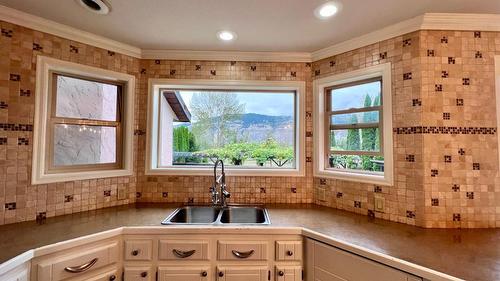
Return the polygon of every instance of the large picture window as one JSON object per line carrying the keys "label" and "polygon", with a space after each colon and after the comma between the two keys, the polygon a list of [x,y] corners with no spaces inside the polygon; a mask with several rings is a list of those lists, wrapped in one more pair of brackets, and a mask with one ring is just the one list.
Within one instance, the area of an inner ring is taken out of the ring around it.
{"label": "large picture window", "polygon": [[[151,107],[158,110],[151,118],[150,143],[151,153],[149,174],[174,171],[191,174],[210,170],[215,162],[220,159],[236,174],[248,174],[264,172],[287,173],[299,172],[303,158],[300,154],[300,147],[303,143],[300,133],[302,124],[300,111],[301,87],[266,86],[264,82],[241,86],[237,81],[228,86],[222,82],[212,81],[202,85],[192,85],[187,81],[177,80],[175,85],[158,85],[152,96]],[[164,81],[168,84],[174,81]]]}
{"label": "large picture window", "polygon": [[314,165],[315,176],[333,178],[352,181],[388,185],[393,185],[393,158],[392,125],[391,76],[391,63],[387,63],[354,71],[321,78],[314,81],[314,110],[318,113],[314,115],[314,147],[316,158]]}

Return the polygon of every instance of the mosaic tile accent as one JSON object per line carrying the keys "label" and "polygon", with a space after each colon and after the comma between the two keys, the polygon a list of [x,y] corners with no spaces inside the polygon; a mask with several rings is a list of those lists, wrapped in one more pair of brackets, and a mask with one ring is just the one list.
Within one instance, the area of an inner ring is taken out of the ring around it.
{"label": "mosaic tile accent", "polygon": [[453,134],[474,135],[492,135],[496,134],[497,128],[470,127],[451,127],[421,126],[415,126],[411,127],[394,128],[393,131],[397,134]]}

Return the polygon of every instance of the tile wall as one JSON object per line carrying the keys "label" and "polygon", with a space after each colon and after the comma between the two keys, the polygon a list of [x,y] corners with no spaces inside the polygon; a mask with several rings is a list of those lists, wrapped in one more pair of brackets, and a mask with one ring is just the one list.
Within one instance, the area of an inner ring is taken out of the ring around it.
{"label": "tile wall", "polygon": [[[294,178],[282,177],[227,177],[233,202],[246,203],[315,203],[379,218],[426,227],[500,227],[500,186],[498,174],[498,157],[494,85],[494,54],[500,55],[500,33],[424,31],[416,32],[374,44],[312,63],[215,62],[201,61],[141,60],[25,28],[1,21],[0,46],[0,224],[5,224],[135,202],[208,202],[212,178],[200,176],[144,176],[145,140],[148,78],[282,80],[305,81],[307,90],[306,105],[306,176]],[[135,176],[80,181],[34,186],[30,184],[36,58],[39,54],[135,75],[137,79],[135,126]],[[384,62],[392,62],[395,181],[394,186],[380,186],[312,177],[312,80],[329,74],[345,72]],[[373,196],[381,196],[386,200],[385,213],[373,212]]]}
{"label": "tile wall", "polygon": [[[468,228],[489,227],[500,227],[500,187],[498,173],[498,151],[495,103],[494,56],[500,54],[500,33],[490,32],[421,31],[385,41],[313,63],[313,72],[315,77],[347,71],[389,61],[393,63],[393,105],[395,180],[394,186],[380,186],[314,178],[315,194],[327,192],[326,200],[321,200],[316,196],[316,203],[372,216],[425,227],[447,228],[456,227]],[[374,212],[374,196],[385,197],[386,211],[382,213]]]}
{"label": "tile wall", "polygon": [[1,32],[0,37],[0,224],[5,224],[84,211],[135,202],[136,176],[67,182],[41,185],[31,185],[31,163],[35,94],[36,55],[41,55],[131,74],[139,78],[139,60],[134,58],[54,36],[0,21]]}
{"label": "tile wall", "polygon": [[146,147],[145,138],[147,111],[147,88],[148,78],[197,79],[246,80],[306,81],[306,103],[305,110],[309,113],[306,122],[306,129],[310,133],[306,135],[306,164],[306,177],[231,177],[228,172],[227,184],[231,194],[230,202],[237,203],[312,203],[313,199],[312,172],[312,163],[310,157],[312,153],[312,119],[310,113],[312,109],[312,80],[310,63],[275,63],[226,61],[228,62],[144,60],[141,63],[140,98],[139,105],[139,129],[141,133],[139,138],[137,172],[138,185],[137,190],[137,200],[141,202],[177,202],[208,203],[210,199],[209,188],[213,183],[212,177],[206,176],[144,176],[145,151]]}

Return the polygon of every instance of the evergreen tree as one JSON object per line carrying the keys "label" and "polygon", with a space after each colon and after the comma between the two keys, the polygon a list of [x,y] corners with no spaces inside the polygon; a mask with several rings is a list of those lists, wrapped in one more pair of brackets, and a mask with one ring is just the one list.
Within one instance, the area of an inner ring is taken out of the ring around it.
{"label": "evergreen tree", "polygon": [[[360,150],[360,138],[359,129],[350,129],[348,130],[347,139],[347,149],[353,151]],[[359,123],[354,115],[351,118],[351,123],[356,124],[354,123]]]}

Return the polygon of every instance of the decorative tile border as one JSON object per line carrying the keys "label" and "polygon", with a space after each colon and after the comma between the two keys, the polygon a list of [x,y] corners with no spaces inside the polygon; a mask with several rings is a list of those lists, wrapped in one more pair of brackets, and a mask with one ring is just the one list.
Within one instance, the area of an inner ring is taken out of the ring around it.
{"label": "decorative tile border", "polygon": [[33,125],[27,124],[20,124],[4,123],[0,123],[0,131],[33,131]]}
{"label": "decorative tile border", "polygon": [[456,134],[475,135],[479,134],[490,135],[496,134],[498,128],[492,127],[463,127],[433,126],[414,126],[410,127],[404,127],[394,128],[393,132],[397,134]]}

